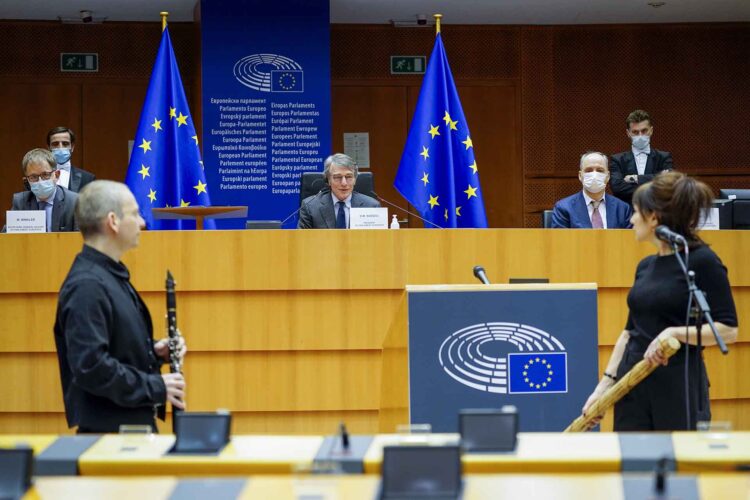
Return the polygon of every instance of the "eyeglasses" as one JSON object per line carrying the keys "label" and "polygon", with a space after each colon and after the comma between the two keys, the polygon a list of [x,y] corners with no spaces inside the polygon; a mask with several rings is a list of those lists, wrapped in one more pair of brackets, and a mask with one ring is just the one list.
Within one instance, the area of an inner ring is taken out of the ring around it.
{"label": "eyeglasses", "polygon": [[34,183],[38,182],[40,179],[43,180],[48,180],[54,175],[55,171],[47,171],[49,172],[44,172],[38,175],[34,174],[25,177],[29,182]]}
{"label": "eyeglasses", "polygon": [[341,176],[343,175],[335,175],[331,177],[332,181],[336,183],[340,183],[345,179],[348,183],[352,183],[356,177],[352,174]]}

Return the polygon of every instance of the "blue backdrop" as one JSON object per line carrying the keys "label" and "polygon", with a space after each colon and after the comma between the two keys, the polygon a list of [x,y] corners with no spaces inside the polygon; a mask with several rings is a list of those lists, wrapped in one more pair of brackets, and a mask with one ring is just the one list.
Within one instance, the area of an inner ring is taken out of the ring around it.
{"label": "blue backdrop", "polygon": [[[299,207],[299,178],[302,171],[322,171],[322,161],[331,153],[329,4],[327,0],[201,0],[202,41],[203,159],[211,200],[214,205],[248,205],[248,220],[284,219]],[[244,220],[219,220],[217,227],[244,227]],[[290,227],[296,222],[293,216],[285,226]]]}
{"label": "blue backdrop", "polygon": [[520,429],[524,431],[561,431],[578,415],[586,399],[596,385],[598,365],[597,336],[597,290],[571,290],[424,292],[408,292],[410,423],[430,423],[435,432],[457,432],[457,413],[463,408],[498,408],[507,404],[516,405],[520,416]]}

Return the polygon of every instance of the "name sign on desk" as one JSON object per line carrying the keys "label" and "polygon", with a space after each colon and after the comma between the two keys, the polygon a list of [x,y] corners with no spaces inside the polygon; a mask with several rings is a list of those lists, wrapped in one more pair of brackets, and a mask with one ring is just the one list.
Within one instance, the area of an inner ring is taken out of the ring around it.
{"label": "name sign on desk", "polygon": [[350,229],[388,229],[388,219],[387,208],[380,207],[364,208],[356,208],[352,207],[350,210]]}
{"label": "name sign on desk", "polygon": [[46,212],[43,210],[17,211],[6,211],[6,229],[7,233],[42,233],[46,232]]}
{"label": "name sign on desk", "polygon": [[597,382],[598,364],[597,339],[597,294],[593,284],[584,289],[577,285],[550,285],[530,289],[528,284],[507,286],[453,290],[448,286],[408,291],[409,341],[409,399],[411,424],[430,423],[434,432],[456,432],[458,428],[458,412],[467,408],[498,408],[513,404],[518,410],[520,431],[561,431],[581,413],[581,408]]}

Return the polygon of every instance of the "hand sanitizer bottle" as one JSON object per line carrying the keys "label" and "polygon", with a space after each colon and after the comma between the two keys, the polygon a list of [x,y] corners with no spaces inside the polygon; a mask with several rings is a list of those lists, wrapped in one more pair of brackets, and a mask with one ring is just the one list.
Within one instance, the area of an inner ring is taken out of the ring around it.
{"label": "hand sanitizer bottle", "polygon": [[399,229],[400,227],[400,225],[398,221],[396,213],[392,215],[392,220],[390,224],[390,228],[393,229]]}

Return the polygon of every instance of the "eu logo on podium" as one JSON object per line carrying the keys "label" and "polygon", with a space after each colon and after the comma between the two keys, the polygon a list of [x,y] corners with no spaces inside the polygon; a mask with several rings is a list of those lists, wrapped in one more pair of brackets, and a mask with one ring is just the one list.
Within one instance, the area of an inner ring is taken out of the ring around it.
{"label": "eu logo on podium", "polygon": [[508,353],[509,379],[509,394],[552,393],[567,393],[567,353],[538,353]]}

